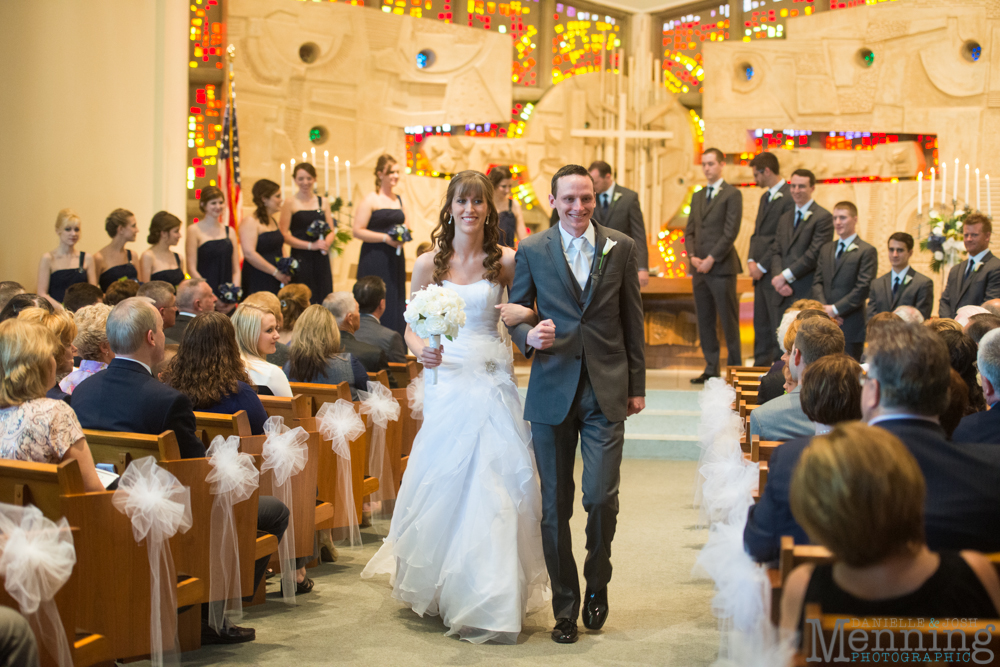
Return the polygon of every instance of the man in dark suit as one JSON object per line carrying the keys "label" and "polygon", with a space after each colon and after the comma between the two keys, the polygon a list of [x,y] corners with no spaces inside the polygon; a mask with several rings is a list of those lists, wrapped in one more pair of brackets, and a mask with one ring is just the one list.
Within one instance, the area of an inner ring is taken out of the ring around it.
{"label": "man in dark suit", "polygon": [[747,263],[747,269],[753,280],[754,288],[754,366],[771,366],[782,354],[775,334],[780,320],[772,320],[775,302],[778,298],[770,279],[772,245],[780,218],[795,207],[790,191],[790,187],[780,175],[780,165],[774,153],[764,152],[759,154],[750,162],[757,186],[767,191],[761,196],[753,234],[750,239]]}
{"label": "man in dark suit", "polygon": [[[196,422],[191,401],[187,396],[162,383],[152,375],[152,370],[163,360],[165,340],[161,316],[149,299],[144,297],[134,297],[121,301],[109,314],[106,325],[108,342],[116,356],[104,371],[96,373],[79,384],[72,394],[71,403],[83,428],[159,435],[166,430],[174,430],[182,459],[205,457],[205,447],[194,431]],[[288,510],[280,501],[270,496],[259,496],[258,529],[273,534],[280,540],[287,526]],[[255,638],[255,630],[232,625],[227,621],[221,632],[217,633],[203,620],[202,643],[228,644],[250,641]],[[264,576],[269,558],[265,557],[255,563],[254,589]]]}
{"label": "man in dark suit", "polygon": [[360,316],[360,323],[355,335],[357,340],[377,347],[384,351],[389,363],[406,363],[406,347],[401,334],[380,324],[380,318],[385,311],[386,303],[385,299],[386,289],[384,281],[378,276],[370,275],[357,280],[353,288],[353,294],[359,308]]}
{"label": "man in dark suit", "polygon": [[741,365],[742,361],[736,277],[742,270],[739,258],[733,245],[739,232],[742,215],[742,197],[739,190],[725,183],[722,177],[725,156],[719,149],[711,148],[702,153],[701,163],[708,185],[694,194],[685,234],[685,246],[691,262],[693,290],[701,348],[706,360],[706,366],[703,374],[691,380],[692,384],[703,384],[708,378],[720,376],[720,348],[716,330],[716,319],[720,319],[728,350],[727,365]]}
{"label": "man in dark suit", "polygon": [[[381,348],[357,339],[354,335],[360,325],[360,313],[358,303],[350,292],[333,292],[324,299],[323,305],[336,319],[341,339],[342,351],[349,353],[358,358],[368,373],[375,373],[382,370],[388,371],[388,359],[386,354]],[[397,388],[396,380],[392,373],[388,373],[390,387]]]}
{"label": "man in dark suit", "polygon": [[616,183],[611,165],[603,161],[595,161],[587,168],[594,182],[597,201],[593,219],[600,224],[623,233],[631,237],[635,243],[638,260],[638,274],[641,288],[649,283],[647,236],[645,225],[637,193]]}
{"label": "man in dark suit", "polygon": [[785,212],[778,223],[770,254],[771,282],[775,292],[772,320],[780,324],[782,316],[795,300],[812,297],[812,285],[820,249],[831,240],[833,233],[832,214],[813,200],[815,189],[815,176],[810,170],[800,169],[790,175],[789,188],[794,204],[792,210]]}
{"label": "man in dark suit", "polygon": [[217,299],[210,285],[202,278],[192,278],[181,282],[177,287],[176,302],[177,313],[175,323],[164,331],[167,344],[179,344],[183,337],[187,324],[202,312],[209,312],[214,310]]}
{"label": "man in dark suit", "polygon": [[877,250],[857,236],[856,229],[858,213],[855,204],[844,201],[834,206],[833,222],[836,239],[823,246],[820,250],[813,285],[813,298],[823,303],[827,314],[840,324],[844,332],[847,352],[859,362],[864,348],[866,328],[865,305],[870,292],[871,284],[877,272]]}
{"label": "man in dark suit", "polygon": [[869,342],[867,356],[869,367],[862,392],[862,412],[867,423],[884,429],[899,438],[916,459],[926,479],[925,520],[927,543],[932,551],[972,549],[989,553],[1000,550],[1000,498],[1000,449],[993,445],[954,443],[947,440],[937,416],[947,409],[951,370],[949,352],[944,342],[931,330],[920,325],[888,321]]}
{"label": "man in dark suit", "polygon": [[1000,410],[997,406],[1000,401],[1000,329],[993,329],[985,334],[980,340],[977,355],[977,364],[985,400],[990,409],[965,416],[961,421],[951,437],[954,443],[986,443],[995,445],[1000,444]]}
{"label": "man in dark suit", "polygon": [[896,232],[888,238],[888,252],[891,270],[873,281],[867,311],[867,320],[878,313],[891,312],[901,306],[912,306],[918,309],[925,320],[930,317],[933,306],[933,284],[930,278],[919,273],[908,265],[913,252],[914,240],[910,234],[903,232]]}
{"label": "man in dark suit", "polygon": [[964,243],[968,255],[968,259],[952,267],[939,301],[939,316],[943,318],[954,318],[960,307],[967,305],[980,305],[989,300],[1000,298],[1000,259],[992,255],[989,246],[992,230],[992,224],[989,218],[980,213],[972,213],[966,217],[963,229]]}

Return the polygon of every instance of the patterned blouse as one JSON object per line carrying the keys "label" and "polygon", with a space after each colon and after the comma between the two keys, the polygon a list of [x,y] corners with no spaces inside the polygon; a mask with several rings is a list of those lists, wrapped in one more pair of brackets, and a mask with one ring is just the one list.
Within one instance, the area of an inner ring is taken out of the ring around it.
{"label": "patterned blouse", "polygon": [[76,386],[92,375],[107,368],[107,364],[102,362],[89,360],[82,360],[79,368],[74,370],[65,377],[59,383],[60,389],[68,394],[72,394]]}
{"label": "patterned blouse", "polygon": [[0,409],[0,458],[53,464],[61,462],[66,452],[75,442],[84,437],[81,426],[73,409],[63,401],[46,398],[32,399],[18,406]]}

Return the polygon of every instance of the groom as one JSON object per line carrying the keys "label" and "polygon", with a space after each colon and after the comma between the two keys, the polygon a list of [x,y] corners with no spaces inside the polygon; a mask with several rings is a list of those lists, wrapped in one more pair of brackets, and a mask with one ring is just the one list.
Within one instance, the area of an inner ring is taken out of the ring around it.
{"label": "groom", "polygon": [[551,639],[559,643],[574,643],[578,637],[576,620],[581,606],[579,578],[572,550],[569,522],[575,501],[573,472],[578,440],[583,461],[583,505],[588,514],[584,574],[587,586],[583,602],[583,622],[588,629],[601,629],[608,616],[607,586],[612,574],[610,555],[618,514],[618,491],[626,417],[640,412],[645,406],[644,326],[635,242],[628,236],[591,221],[596,202],[593,180],[584,166],[566,165],[552,177],[550,201],[559,218],[559,224],[523,240],[517,249],[515,276],[509,302],[537,309],[541,321],[533,328],[524,323],[511,329],[512,338],[527,358],[534,356],[524,415],[531,425],[543,503],[542,536],[545,559],[552,586],[555,624]]}

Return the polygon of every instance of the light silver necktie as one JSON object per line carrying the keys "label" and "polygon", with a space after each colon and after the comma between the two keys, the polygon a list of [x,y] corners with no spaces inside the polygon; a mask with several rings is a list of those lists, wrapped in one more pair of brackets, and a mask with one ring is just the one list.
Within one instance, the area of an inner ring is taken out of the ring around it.
{"label": "light silver necktie", "polygon": [[589,274],[590,269],[584,251],[585,244],[587,244],[586,238],[582,236],[573,240],[571,245],[575,246],[576,252],[572,259],[571,269],[581,289],[585,289]]}

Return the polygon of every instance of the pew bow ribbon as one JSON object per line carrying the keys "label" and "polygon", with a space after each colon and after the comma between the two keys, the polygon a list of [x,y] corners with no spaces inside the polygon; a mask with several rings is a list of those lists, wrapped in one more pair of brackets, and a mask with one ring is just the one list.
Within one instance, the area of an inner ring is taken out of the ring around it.
{"label": "pew bow ribbon", "polygon": [[133,461],[122,476],[112,499],[113,505],[130,519],[136,543],[146,540],[150,569],[151,616],[150,629],[150,644],[151,662],[156,667],[164,665],[165,649],[170,652],[166,659],[176,665],[179,648],[177,635],[176,592],[176,578],[169,539],[178,532],[187,532],[192,524],[190,489],[182,485],[176,477],[158,465],[153,457],[149,456]]}
{"label": "pew bow ribbon", "polygon": [[290,429],[284,422],[284,418],[280,416],[272,416],[267,419],[264,425],[264,431],[267,437],[263,447],[264,462],[260,471],[273,470],[272,494],[288,508],[289,514],[287,527],[279,544],[279,559],[281,563],[282,593],[285,602],[292,605],[295,601],[295,558],[294,509],[290,479],[304,469],[308,459],[308,433],[301,427]]}
{"label": "pew bow ribbon", "polygon": [[410,382],[406,389],[408,404],[411,412],[411,416],[415,419],[422,420],[423,416],[424,394],[424,381],[423,372],[422,372]]}
{"label": "pew bow ribbon", "polygon": [[207,456],[212,469],[206,477],[214,499],[211,513],[209,626],[221,635],[226,618],[235,625],[242,617],[242,595],[240,577],[239,543],[233,509],[235,505],[250,498],[259,485],[259,474],[254,464],[253,455],[239,452],[240,436],[231,436],[225,439],[220,435],[214,438],[207,451]]}
{"label": "pew bow ribbon", "polygon": [[337,488],[340,493],[340,499],[334,505],[334,533],[338,541],[349,547],[362,546],[353,488],[350,443],[365,433],[365,426],[352,403],[340,398],[334,403],[323,403],[316,415],[322,437],[331,442],[331,447],[340,460],[337,469]]}
{"label": "pew bow ribbon", "polygon": [[386,432],[389,421],[396,421],[400,418],[401,409],[398,401],[394,398],[390,389],[378,382],[367,381],[368,392],[359,391],[360,404],[359,413],[368,415],[369,422],[372,426],[372,438],[369,450],[369,472],[379,480],[379,489],[371,495],[373,514],[377,508],[383,518],[391,518],[391,509],[389,501],[394,500],[396,496],[390,455],[386,445]]}
{"label": "pew bow ribbon", "polygon": [[53,598],[68,580],[77,561],[72,534],[65,518],[55,522],[48,519],[34,506],[21,507],[0,503],[0,572],[3,576],[5,589],[18,604],[21,612],[28,620],[35,634],[61,667],[72,667],[73,659],[60,616]]}

